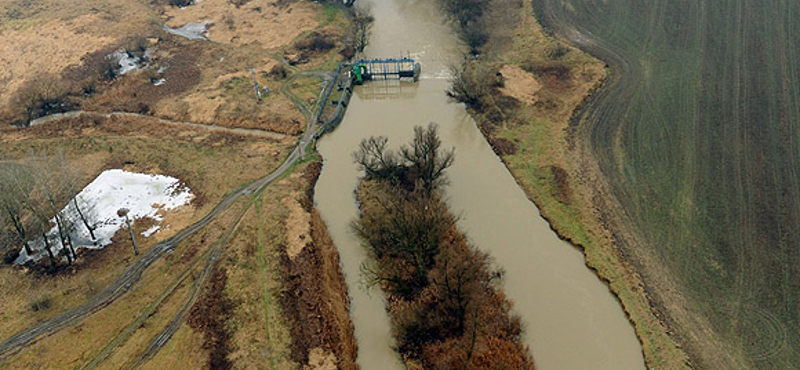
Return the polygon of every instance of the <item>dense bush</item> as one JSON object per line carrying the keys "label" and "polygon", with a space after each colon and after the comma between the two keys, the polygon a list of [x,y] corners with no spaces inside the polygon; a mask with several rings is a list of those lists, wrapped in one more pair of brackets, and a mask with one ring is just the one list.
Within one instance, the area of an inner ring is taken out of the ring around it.
{"label": "dense bush", "polygon": [[65,112],[76,109],[77,105],[70,97],[72,86],[59,79],[54,76],[48,75],[43,75],[28,81],[18,90],[13,100],[13,105],[18,111],[18,115],[25,125],[29,124],[34,119],[52,114]]}
{"label": "dense bush", "polygon": [[463,103],[477,112],[482,113],[490,104],[490,102],[497,88],[502,86],[502,79],[498,78],[496,70],[489,68],[486,64],[471,60],[465,60],[461,65],[452,67],[451,70],[453,75],[450,87],[446,94],[453,99]]}
{"label": "dense bush", "polygon": [[327,51],[333,48],[336,44],[332,41],[332,37],[326,34],[319,32],[314,31],[309,35],[296,43],[295,48],[301,51],[316,52],[322,52]]}
{"label": "dense bush", "polygon": [[482,24],[483,16],[492,0],[440,0],[442,6],[446,14],[456,27],[460,38],[469,48],[470,54],[477,55],[480,53],[480,49],[488,40],[488,34],[485,30],[485,26]]}

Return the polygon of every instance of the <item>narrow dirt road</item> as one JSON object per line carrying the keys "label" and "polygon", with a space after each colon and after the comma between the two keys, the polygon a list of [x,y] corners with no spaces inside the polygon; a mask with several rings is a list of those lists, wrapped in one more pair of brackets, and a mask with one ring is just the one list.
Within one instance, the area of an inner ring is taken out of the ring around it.
{"label": "narrow dirt road", "polygon": [[227,195],[214,209],[201,219],[192,225],[158,244],[125,269],[121,275],[101,292],[77,307],[64,312],[27,329],[15,334],[0,344],[0,359],[7,357],[47,336],[51,335],[59,330],[79,322],[88,316],[107,306],[128,292],[140,279],[143,273],[156,261],[183,241],[205,227],[222,212],[227,209],[243,195],[259,192],[293,167],[296,162],[304,156],[305,147],[311,140],[316,130],[316,124],[313,120],[307,119],[306,131],[298,138],[298,144],[281,165],[270,174],[247,185]]}
{"label": "narrow dirt road", "polygon": [[115,117],[124,117],[141,118],[155,120],[163,124],[203,129],[216,132],[227,132],[241,135],[256,136],[268,138],[276,140],[282,140],[290,136],[289,135],[265,130],[242,128],[236,128],[200,123],[171,120],[148,115],[126,112],[117,112],[107,113],[77,110],[68,112],[49,115],[34,120],[30,122],[30,126],[35,126],[45,124],[66,118],[77,118],[83,116],[88,116],[94,118],[100,118],[111,119]]}

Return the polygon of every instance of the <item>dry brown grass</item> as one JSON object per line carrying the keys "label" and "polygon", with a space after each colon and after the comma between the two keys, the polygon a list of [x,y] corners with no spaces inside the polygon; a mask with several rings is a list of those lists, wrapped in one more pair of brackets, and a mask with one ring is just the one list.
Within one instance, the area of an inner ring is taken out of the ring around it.
{"label": "dry brown grass", "polygon": [[146,2],[119,0],[104,0],[89,2],[76,2],[64,0],[47,0],[34,2],[23,0],[0,0],[0,9],[5,10],[0,17],[0,84],[6,87],[0,91],[0,109],[4,108],[18,87],[27,80],[38,74],[49,73],[57,75],[70,65],[80,64],[82,57],[135,35],[149,36],[156,28],[157,10]]}
{"label": "dry brown grass", "polygon": [[177,28],[193,22],[211,22],[207,38],[216,42],[250,46],[255,43],[259,46],[266,49],[279,48],[303,33],[316,28],[320,22],[319,12],[316,5],[310,2],[295,2],[287,6],[279,6],[272,0],[252,0],[241,6],[237,6],[227,0],[206,0],[185,8],[169,7],[165,13],[167,26]]}
{"label": "dry brown grass", "polygon": [[[63,150],[70,162],[82,175],[84,185],[106,168],[121,168],[132,171],[170,174],[184,180],[199,197],[194,207],[185,207],[165,214],[164,227],[150,238],[141,238],[141,249],[146,250],[190,224],[206,213],[228,192],[267,173],[278,164],[287,148],[278,143],[268,144],[257,138],[210,134],[199,129],[193,130],[156,126],[152,123],[121,120],[102,124],[66,122],[31,128],[9,140],[4,134],[0,140],[0,154],[4,158],[16,158],[27,155],[29,150]],[[46,275],[42,276],[14,268],[0,268],[0,277],[4,298],[0,303],[0,331],[4,338],[27,326],[78,304],[107,285],[132,258],[130,242],[120,233],[113,244],[100,251],[87,254],[78,260],[78,266],[70,273],[53,277]],[[39,292],[53,296],[53,302],[49,309],[30,314],[28,292]],[[144,231],[145,223],[139,223],[134,226],[137,232]]]}
{"label": "dry brown grass", "polygon": [[185,323],[176,333],[171,341],[168,342],[163,349],[148,362],[144,364],[140,369],[144,370],[185,369],[201,369],[205,364],[206,353],[202,348],[203,341],[202,334],[193,330]]}
{"label": "dry brown grass", "polygon": [[[279,93],[283,79],[272,79],[267,76],[293,45],[315,29],[336,41],[336,47],[328,51],[314,54],[300,69],[320,68],[331,69],[338,60],[338,50],[346,21],[342,13],[309,1],[300,1],[282,5],[266,0],[249,1],[239,6],[224,0],[208,0],[182,9],[169,6],[164,1],[138,2],[126,0],[104,0],[94,6],[83,4],[75,6],[64,0],[46,0],[42,6],[32,6],[25,0],[0,0],[13,10],[0,20],[0,84],[9,87],[0,92],[0,119],[6,123],[21,120],[21,112],[8,104],[23,85],[36,76],[46,73],[75,94],[70,99],[79,103],[84,110],[146,113],[175,120],[270,130],[297,136],[303,129],[303,117],[289,100]],[[159,35],[163,41],[146,44],[154,50],[149,70],[128,73],[112,82],[95,82],[96,93],[86,98],[77,92],[91,80],[96,79],[105,56],[117,49],[130,47],[135,39],[145,37],[154,42]],[[190,41],[164,32],[159,25],[179,26],[196,21],[212,21],[208,41]],[[261,102],[256,102],[249,68],[255,68],[260,84],[272,90]],[[154,86],[152,81],[162,78],[167,81],[161,86]],[[160,66],[167,68],[160,74],[156,72]]]}
{"label": "dry brown grass", "polygon": [[499,71],[504,79],[504,86],[498,90],[504,94],[525,103],[530,104],[535,103],[536,99],[535,95],[542,87],[533,75],[514,65],[504,65]]}
{"label": "dry brown grass", "polygon": [[286,253],[290,259],[294,259],[311,241],[310,231],[311,221],[311,217],[309,213],[302,209],[301,205],[297,199],[297,193],[291,196],[284,198],[283,205],[289,212],[288,216],[285,221],[287,241]]}

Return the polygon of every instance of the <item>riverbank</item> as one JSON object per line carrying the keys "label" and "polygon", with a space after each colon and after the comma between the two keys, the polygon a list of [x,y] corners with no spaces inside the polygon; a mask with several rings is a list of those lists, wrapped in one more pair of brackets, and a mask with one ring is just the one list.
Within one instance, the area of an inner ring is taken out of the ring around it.
{"label": "riverbank", "polygon": [[485,137],[528,196],[539,208],[542,215],[559,236],[582,249],[586,262],[608,285],[620,301],[639,338],[648,367],[662,369],[687,369],[687,358],[665,324],[659,317],[639,275],[634,271],[616,242],[616,237],[597,208],[597,194],[592,187],[596,180],[579,165],[586,160],[570,120],[583,101],[602,85],[608,73],[603,63],[547,34],[537,22],[530,2],[517,3],[509,0],[501,0],[484,16],[488,26],[491,47],[480,60],[481,68],[499,72],[503,76],[502,81],[493,91],[494,96],[479,109],[470,110]]}

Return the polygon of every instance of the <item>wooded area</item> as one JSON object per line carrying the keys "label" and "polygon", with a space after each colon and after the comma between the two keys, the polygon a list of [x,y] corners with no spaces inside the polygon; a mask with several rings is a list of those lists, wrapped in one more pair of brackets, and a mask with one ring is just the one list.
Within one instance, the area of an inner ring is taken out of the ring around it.
{"label": "wooded area", "polygon": [[[30,257],[46,252],[52,267],[65,257],[70,265],[77,257],[72,238],[73,230],[84,227],[95,241],[94,230],[91,219],[91,203],[86,200],[74,198],[78,191],[76,174],[69,169],[62,154],[49,155],[45,154],[38,155],[32,153],[22,162],[7,162],[0,164],[0,246],[5,263],[13,263],[23,250]],[[39,240],[44,241],[42,250],[35,248],[34,243]],[[49,232],[55,225],[57,231],[54,236]]]}

